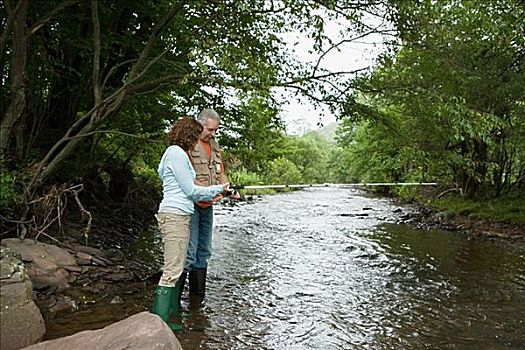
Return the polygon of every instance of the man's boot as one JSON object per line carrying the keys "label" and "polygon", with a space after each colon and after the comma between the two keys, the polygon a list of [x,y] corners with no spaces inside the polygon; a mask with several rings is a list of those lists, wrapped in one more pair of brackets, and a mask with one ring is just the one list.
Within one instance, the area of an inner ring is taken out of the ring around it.
{"label": "man's boot", "polygon": [[157,286],[154,293],[155,295],[152,309],[152,313],[157,315],[174,331],[182,331],[182,325],[170,321],[170,316],[175,316],[175,314],[178,314],[178,306],[179,302],[178,297],[179,293],[178,282],[176,287]]}
{"label": "man's boot", "polygon": [[190,295],[191,299],[196,301],[201,304],[205,297],[206,281],[207,268],[199,268],[197,269],[192,269],[189,274],[189,279]]}

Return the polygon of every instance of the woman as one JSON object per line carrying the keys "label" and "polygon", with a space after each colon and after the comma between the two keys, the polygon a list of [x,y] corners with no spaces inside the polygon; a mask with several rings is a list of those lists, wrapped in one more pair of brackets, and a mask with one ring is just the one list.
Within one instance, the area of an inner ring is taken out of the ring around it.
{"label": "woman", "polygon": [[179,291],[180,287],[179,278],[182,272],[187,250],[190,232],[190,220],[195,208],[193,202],[205,200],[211,200],[220,193],[226,193],[230,191],[229,184],[211,186],[207,187],[198,186],[194,184],[195,174],[187,153],[194,148],[203,129],[202,125],[194,119],[188,117],[184,117],[175,122],[168,136],[169,146],[164,153],[159,165],[158,172],[163,184],[163,198],[160,204],[157,217],[164,244],[164,266],[163,273],[155,292],[155,297],[152,312],[160,316],[172,330],[181,331],[182,325],[170,322],[170,316],[178,318],[178,310],[180,302],[180,296]]}

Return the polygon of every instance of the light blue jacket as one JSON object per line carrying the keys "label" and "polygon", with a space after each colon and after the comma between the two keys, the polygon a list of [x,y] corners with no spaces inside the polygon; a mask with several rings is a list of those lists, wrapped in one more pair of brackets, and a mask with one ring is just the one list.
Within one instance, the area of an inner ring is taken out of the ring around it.
{"label": "light blue jacket", "polygon": [[159,212],[181,211],[191,215],[194,211],[194,202],[205,200],[210,200],[218,194],[223,192],[223,185],[217,185],[206,187],[199,186],[194,184],[194,180],[196,175],[193,167],[186,153],[183,149],[178,146],[169,146],[164,153],[158,167],[158,172],[163,184],[163,198],[159,207]]}

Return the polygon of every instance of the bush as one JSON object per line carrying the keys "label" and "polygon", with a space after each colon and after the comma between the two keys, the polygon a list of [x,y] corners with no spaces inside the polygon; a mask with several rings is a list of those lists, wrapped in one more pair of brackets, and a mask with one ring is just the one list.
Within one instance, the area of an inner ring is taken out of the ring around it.
{"label": "bush", "polygon": [[[261,179],[259,175],[253,172],[250,172],[243,168],[236,169],[227,173],[231,186],[237,186],[260,185],[264,184],[263,180]],[[257,190],[253,189],[251,190],[243,190],[239,191],[244,195],[251,194],[266,194],[275,193],[275,190],[269,189],[259,189]]]}
{"label": "bush", "polygon": [[16,191],[15,188],[15,177],[11,171],[10,173],[5,160],[2,154],[0,158],[0,212],[2,216],[10,217],[13,213],[15,206]]}
{"label": "bush", "polygon": [[250,172],[243,168],[238,168],[238,169],[228,172],[227,175],[232,186],[239,185],[258,185],[263,184],[263,182],[259,175],[253,172]]}

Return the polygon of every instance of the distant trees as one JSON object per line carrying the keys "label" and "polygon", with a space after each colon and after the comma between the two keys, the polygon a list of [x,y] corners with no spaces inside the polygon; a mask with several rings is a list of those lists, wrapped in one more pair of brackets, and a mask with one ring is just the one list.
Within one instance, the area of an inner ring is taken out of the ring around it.
{"label": "distant trees", "polygon": [[337,149],[335,145],[316,132],[310,132],[301,136],[290,136],[282,134],[272,140],[270,152],[263,161],[259,160],[256,167],[249,167],[248,164],[255,164],[255,162],[239,163],[231,169],[231,177],[236,184],[250,185],[261,184],[308,184],[334,182],[338,180],[334,173],[335,168],[330,162],[334,159]]}

